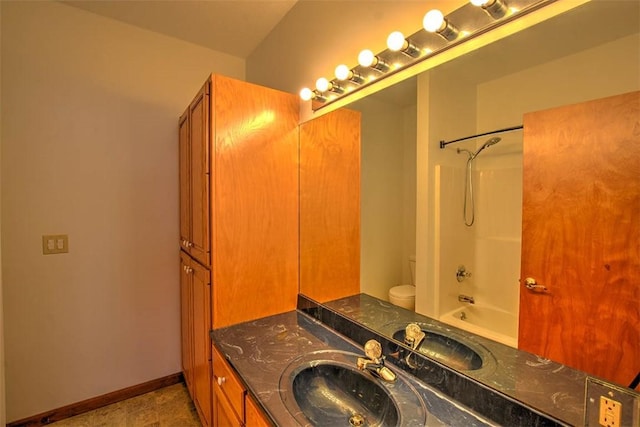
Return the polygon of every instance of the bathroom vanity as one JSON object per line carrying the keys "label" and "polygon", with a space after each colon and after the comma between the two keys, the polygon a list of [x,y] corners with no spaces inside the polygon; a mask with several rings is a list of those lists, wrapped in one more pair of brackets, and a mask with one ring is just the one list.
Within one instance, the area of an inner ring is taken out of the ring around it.
{"label": "bathroom vanity", "polygon": [[[557,363],[466,332],[367,295],[360,294],[321,304],[299,295],[298,310],[212,331],[212,341],[246,387],[247,393],[255,398],[262,410],[275,425],[319,425],[309,420],[295,396],[313,395],[308,386],[303,393],[297,393],[291,384],[296,375],[315,364],[327,363],[327,358],[351,366],[355,371],[358,357],[364,357],[363,344],[372,339],[380,342],[386,365],[405,383],[416,391],[419,397],[411,406],[411,415],[403,415],[401,409],[397,425],[519,425],[536,426],[559,425],[584,425],[586,374]],[[423,347],[412,351],[402,342],[405,329],[410,322],[419,325],[426,335]],[[413,410],[424,404],[424,418]],[[395,399],[407,399],[407,394],[400,393]],[[337,360],[326,355],[342,354]],[[383,380],[372,378],[374,382],[384,384]]]}
{"label": "bathroom vanity", "polygon": [[[329,395],[341,400],[343,408],[349,405],[348,387],[340,390],[341,372],[352,372],[345,381],[353,388],[361,387],[362,394],[366,395],[367,384],[371,381],[383,391],[378,396],[387,396],[394,404],[373,403],[369,406],[365,400],[361,409],[364,417],[377,416],[382,425],[423,426],[444,426],[451,425],[484,426],[493,425],[492,421],[483,417],[448,398],[434,388],[418,380],[390,362],[385,363],[397,376],[396,380],[390,383],[374,378],[367,373],[358,371],[356,365],[358,357],[365,357],[362,347],[301,311],[294,311],[212,331],[211,335],[215,346],[237,373],[246,388],[248,394],[254,397],[273,424],[280,426],[303,425],[333,425],[342,416],[337,408],[324,401],[318,395]],[[324,419],[317,419],[312,423],[306,414],[314,415],[314,407],[323,405],[328,410]],[[303,384],[305,393],[296,392],[295,380],[305,375],[312,377]],[[313,370],[319,366],[327,366],[331,371],[316,378]],[[349,425],[351,417],[358,414],[344,415],[343,425]],[[306,399],[315,399],[316,404],[306,404]],[[313,392],[323,386],[323,392]],[[383,408],[376,414],[376,408]]]}

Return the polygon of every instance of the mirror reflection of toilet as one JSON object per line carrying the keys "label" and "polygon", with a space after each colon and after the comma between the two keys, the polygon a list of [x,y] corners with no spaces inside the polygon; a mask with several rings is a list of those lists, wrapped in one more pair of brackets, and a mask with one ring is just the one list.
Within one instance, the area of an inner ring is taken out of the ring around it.
{"label": "mirror reflection of toilet", "polygon": [[391,288],[388,293],[389,302],[397,306],[405,308],[414,312],[415,308],[415,256],[411,256],[409,259],[411,278],[411,284],[407,285],[399,285]]}

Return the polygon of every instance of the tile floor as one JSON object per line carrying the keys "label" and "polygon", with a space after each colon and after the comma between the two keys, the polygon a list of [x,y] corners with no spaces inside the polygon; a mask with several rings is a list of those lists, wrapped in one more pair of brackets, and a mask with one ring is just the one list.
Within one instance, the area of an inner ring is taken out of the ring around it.
{"label": "tile floor", "polygon": [[50,426],[61,427],[201,427],[197,414],[184,383],[180,383],[126,400],[50,424]]}

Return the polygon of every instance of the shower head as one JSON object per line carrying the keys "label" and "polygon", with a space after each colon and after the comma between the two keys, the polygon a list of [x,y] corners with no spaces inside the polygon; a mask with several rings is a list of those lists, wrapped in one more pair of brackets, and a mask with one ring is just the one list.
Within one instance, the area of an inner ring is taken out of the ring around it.
{"label": "shower head", "polygon": [[474,160],[477,155],[483,150],[486,148],[499,142],[502,139],[499,137],[493,137],[485,142],[478,150],[474,153],[466,149],[457,148],[457,152],[458,154],[462,152],[463,152],[467,153],[469,157],[469,161],[470,161]]}
{"label": "shower head", "polygon": [[501,139],[500,137],[493,137],[485,142],[471,157],[472,159],[476,157],[481,151],[488,147],[498,143]]}

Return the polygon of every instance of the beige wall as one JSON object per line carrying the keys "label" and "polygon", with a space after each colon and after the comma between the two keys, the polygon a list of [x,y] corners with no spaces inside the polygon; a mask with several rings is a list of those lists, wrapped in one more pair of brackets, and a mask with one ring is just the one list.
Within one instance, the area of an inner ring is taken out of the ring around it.
{"label": "beige wall", "polygon": [[[361,260],[360,275],[361,291],[382,299],[387,299],[389,287],[410,283],[408,257],[415,254],[415,106],[400,106],[378,99],[374,96],[356,103],[352,107],[362,112],[361,181]],[[411,193],[411,197],[406,197],[407,193]]]}
{"label": "beige wall", "polygon": [[[110,20],[57,2],[2,2],[2,162],[1,166],[2,242],[2,280],[4,295],[7,416],[8,422],[180,371],[180,341],[178,251],[177,119],[210,71],[244,79],[244,60]],[[42,256],[41,235],[68,233],[70,253]]]}

